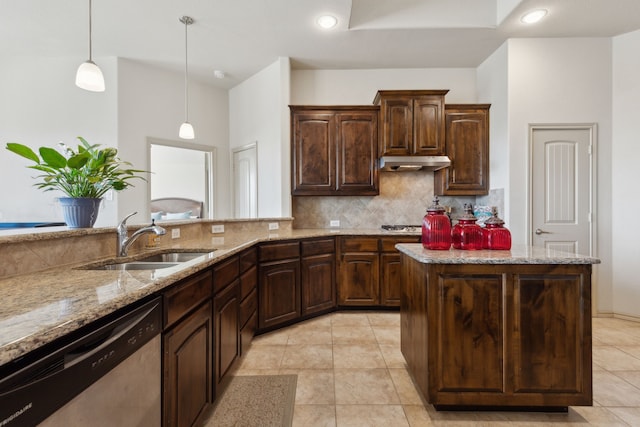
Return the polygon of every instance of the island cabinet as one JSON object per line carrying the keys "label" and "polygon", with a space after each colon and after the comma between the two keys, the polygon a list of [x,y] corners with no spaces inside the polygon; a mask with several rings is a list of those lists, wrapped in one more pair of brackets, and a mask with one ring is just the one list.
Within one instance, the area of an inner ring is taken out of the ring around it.
{"label": "island cabinet", "polygon": [[399,243],[415,243],[420,241],[420,236],[398,236],[394,237],[339,237],[340,254],[338,288],[338,306],[400,307],[400,255],[394,246]]}
{"label": "island cabinet", "polygon": [[451,162],[451,166],[436,171],[434,177],[434,194],[439,195],[455,196],[468,195],[487,195],[489,190],[489,104],[446,104],[445,109],[445,151]]}
{"label": "island cabinet", "polygon": [[378,143],[378,122],[379,106],[290,106],[291,112],[292,193],[295,196],[318,196],[375,195],[379,194],[377,159]]}
{"label": "island cabinet", "polygon": [[260,245],[258,254],[259,266],[258,295],[259,304],[258,315],[258,328],[262,330],[274,328],[298,319],[301,315],[300,280],[300,246],[299,241],[286,241],[288,242],[268,243]]}
{"label": "island cabinet", "polygon": [[212,293],[212,275],[210,270],[184,280],[173,286],[163,294],[164,318],[163,347],[163,384],[162,388],[163,404],[163,425],[175,427],[196,425],[201,419],[212,398],[213,385],[212,362],[213,358],[212,354],[213,324],[211,299]]}
{"label": "island cabinet", "polygon": [[381,127],[381,140],[379,146],[379,156],[403,156],[418,155],[425,156],[445,154],[444,123],[444,98],[448,90],[378,90],[373,104],[380,105]]}
{"label": "island cabinet", "polygon": [[480,407],[565,408],[571,405],[592,405],[591,334],[591,264],[426,264],[402,253],[401,349],[413,378],[426,399],[438,409]]}
{"label": "island cabinet", "polygon": [[239,256],[234,256],[213,266],[213,280],[214,288],[213,307],[214,329],[214,397],[219,396],[226,387],[231,377],[229,373],[234,363],[240,357],[240,290],[239,267]]}

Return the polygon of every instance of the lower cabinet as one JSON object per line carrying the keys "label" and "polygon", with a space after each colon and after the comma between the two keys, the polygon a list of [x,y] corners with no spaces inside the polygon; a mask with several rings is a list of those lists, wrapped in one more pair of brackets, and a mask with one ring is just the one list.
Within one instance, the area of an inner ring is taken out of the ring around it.
{"label": "lower cabinet", "polygon": [[163,335],[163,425],[173,427],[192,426],[198,423],[212,399],[212,344],[213,330],[211,297],[211,274],[208,272],[185,280],[166,292],[164,296],[165,328]]}
{"label": "lower cabinet", "polygon": [[239,280],[237,279],[214,296],[213,303],[213,312],[215,332],[215,366],[216,398],[224,388],[223,381],[226,375],[230,370],[234,362],[239,358],[240,354],[239,315],[240,311],[239,292]]}
{"label": "lower cabinet", "polygon": [[244,354],[248,349],[257,329],[258,324],[257,322],[258,318],[257,311],[258,305],[257,284],[258,280],[257,265],[257,248],[253,247],[243,252],[240,256],[240,355]]}
{"label": "lower cabinet", "polygon": [[260,262],[259,282],[258,286],[259,292],[259,329],[267,329],[282,325],[299,318],[301,314],[300,295],[300,262],[298,258],[265,263]]}
{"label": "lower cabinet", "polygon": [[335,238],[321,239],[301,241],[301,293],[302,301],[301,312],[303,316],[325,312],[334,308],[336,304],[336,283]]}
{"label": "lower cabinet", "polygon": [[395,249],[395,243],[415,243],[421,239],[417,236],[404,236],[402,237],[385,237],[381,238],[363,237],[340,237],[340,253],[338,295],[338,305],[345,306],[369,306],[400,307],[400,255]]}

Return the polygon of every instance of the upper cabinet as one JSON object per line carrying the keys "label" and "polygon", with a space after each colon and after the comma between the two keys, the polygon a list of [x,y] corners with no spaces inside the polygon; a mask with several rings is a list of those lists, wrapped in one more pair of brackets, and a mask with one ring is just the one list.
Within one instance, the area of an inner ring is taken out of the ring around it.
{"label": "upper cabinet", "polygon": [[451,160],[451,166],[435,172],[434,187],[435,194],[452,196],[467,195],[487,195],[489,190],[489,112],[490,104],[446,104],[445,109],[445,134],[446,154]]}
{"label": "upper cabinet", "polygon": [[379,156],[406,156],[415,155],[428,156],[445,154],[445,145],[444,98],[448,90],[384,90],[378,91],[373,103],[380,106],[381,122],[381,136],[379,151]]}
{"label": "upper cabinet", "polygon": [[379,106],[291,106],[292,174],[292,195],[296,196],[315,195],[375,195],[379,194],[377,161],[378,139],[378,122]]}

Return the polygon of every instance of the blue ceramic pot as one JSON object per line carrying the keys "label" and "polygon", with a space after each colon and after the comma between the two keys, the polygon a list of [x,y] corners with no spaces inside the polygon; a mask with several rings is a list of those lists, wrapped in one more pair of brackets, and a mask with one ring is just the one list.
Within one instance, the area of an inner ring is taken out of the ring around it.
{"label": "blue ceramic pot", "polygon": [[61,197],[59,200],[65,222],[69,228],[89,228],[93,227],[98,215],[101,198],[77,198]]}

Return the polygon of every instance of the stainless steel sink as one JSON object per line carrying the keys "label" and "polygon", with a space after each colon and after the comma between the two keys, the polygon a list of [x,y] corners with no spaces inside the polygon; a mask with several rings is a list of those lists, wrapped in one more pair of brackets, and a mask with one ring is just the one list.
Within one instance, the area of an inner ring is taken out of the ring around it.
{"label": "stainless steel sink", "polygon": [[83,269],[98,270],[115,270],[119,271],[130,270],[151,270],[162,269],[177,266],[183,263],[211,254],[214,250],[190,252],[172,252],[156,254],[132,261],[122,262],[118,260],[113,261],[106,264],[85,266]]}
{"label": "stainless steel sink", "polygon": [[207,255],[212,252],[172,252],[166,253],[152,255],[141,259],[136,261],[142,262],[155,263],[180,263],[192,260],[199,257]]}
{"label": "stainless steel sink", "polygon": [[102,265],[102,266],[91,267],[91,269],[98,270],[114,270],[118,271],[135,270],[151,270],[162,269],[176,266],[181,263],[176,262],[172,263],[168,262],[126,262],[124,263],[118,263]]}

